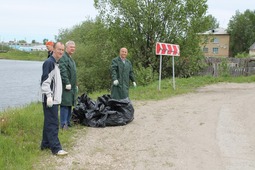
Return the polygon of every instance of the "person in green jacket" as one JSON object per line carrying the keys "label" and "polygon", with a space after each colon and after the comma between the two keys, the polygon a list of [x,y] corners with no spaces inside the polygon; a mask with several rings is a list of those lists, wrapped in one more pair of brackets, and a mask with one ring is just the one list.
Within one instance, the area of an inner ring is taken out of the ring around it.
{"label": "person in green jacket", "polygon": [[111,94],[111,98],[119,100],[120,99],[124,99],[129,97],[129,85],[130,79],[133,83],[134,87],[136,87],[136,84],[132,66],[131,62],[126,58],[128,54],[128,52],[127,48],[122,47],[120,50],[119,56],[114,58],[112,61],[111,66],[111,75],[112,81]]}
{"label": "person in green jacket", "polygon": [[60,66],[60,70],[62,81],[62,90],[63,88],[62,97],[62,101],[60,107],[60,118],[61,128],[64,129],[68,129],[68,127],[71,127],[71,118],[72,108],[76,103],[76,98],[78,90],[77,82],[76,69],[76,65],[72,57],[72,55],[75,51],[75,44],[73,41],[70,41],[66,42],[66,48],[65,52],[59,62]]}

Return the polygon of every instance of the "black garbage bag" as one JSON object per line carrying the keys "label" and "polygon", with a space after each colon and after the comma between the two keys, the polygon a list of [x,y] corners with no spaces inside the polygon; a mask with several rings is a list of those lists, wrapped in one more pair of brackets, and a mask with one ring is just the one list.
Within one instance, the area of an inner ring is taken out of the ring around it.
{"label": "black garbage bag", "polygon": [[79,96],[77,100],[77,104],[73,110],[72,115],[72,117],[71,118],[74,123],[81,123],[85,118],[85,113],[86,113],[88,109],[94,109],[96,105],[96,103],[87,96],[87,93],[86,95],[85,93],[80,96]]}
{"label": "black garbage bag", "polygon": [[[130,122],[134,119],[134,110],[133,106],[131,102],[128,98],[120,100],[110,99],[108,102],[108,104],[111,109],[108,113],[108,117],[106,121],[106,125],[112,126],[117,125],[124,125]],[[115,111],[114,113],[111,111]]]}
{"label": "black garbage bag", "polygon": [[130,122],[134,119],[134,109],[132,104],[129,98],[124,99],[120,100],[111,99],[111,97],[109,94],[98,97],[97,101],[95,102],[91,101],[91,99],[85,94],[84,94],[79,98],[77,106],[73,110],[73,115],[72,117],[73,121],[81,124],[86,126],[95,127],[116,126],[125,125]]}

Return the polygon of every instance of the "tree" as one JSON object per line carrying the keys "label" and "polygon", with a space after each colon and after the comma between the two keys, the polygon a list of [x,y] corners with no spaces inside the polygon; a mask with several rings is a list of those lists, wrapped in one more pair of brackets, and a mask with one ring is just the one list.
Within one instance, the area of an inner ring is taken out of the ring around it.
{"label": "tree", "polygon": [[[59,35],[54,38],[58,41],[65,42],[69,40],[75,41],[76,45],[76,51],[73,55],[77,65],[79,89],[84,92],[90,92],[102,89],[109,89],[111,84],[110,71],[110,65],[111,59],[117,56],[121,47],[127,47],[129,51],[129,58],[133,63],[137,75],[137,79],[142,79],[139,84],[143,84],[150,83],[157,74],[159,67],[159,57],[155,55],[155,46],[156,42],[161,42],[179,44],[181,48],[181,57],[176,57],[176,75],[182,77],[187,77],[192,75],[202,67],[202,54],[198,44],[200,40],[197,33],[206,31],[213,27],[213,17],[205,14],[207,9],[206,0],[192,0],[180,1],[174,0],[169,2],[169,0],[129,0],[95,0],[95,7],[99,9],[100,15],[94,20],[88,19],[82,23],[70,29],[63,29],[59,31]],[[163,56],[163,64],[162,77],[172,77],[172,69],[171,56]]]}
{"label": "tree", "polygon": [[211,15],[209,15],[206,17],[208,20],[208,21],[211,25],[212,26],[208,29],[211,30],[219,27],[219,23],[216,18]]}
{"label": "tree", "polygon": [[24,40],[19,40],[18,43],[28,43]]}
{"label": "tree", "polygon": [[48,40],[49,39],[44,38],[46,39],[43,39],[43,44],[45,45]]}
{"label": "tree", "polygon": [[255,9],[254,11],[248,10],[246,10],[243,14],[238,11],[237,10],[234,16],[233,15],[229,22],[228,27],[228,32],[230,35],[230,49],[232,53],[232,56],[236,56],[239,53],[248,53],[249,49],[249,48],[255,41]]}
{"label": "tree", "polygon": [[[95,6],[99,11],[99,16],[110,32],[111,36],[111,40],[116,48],[118,47],[126,46],[129,50],[130,56],[132,56],[131,60],[137,65],[141,63],[143,67],[152,67],[154,71],[158,71],[159,63],[159,57],[155,56],[155,46],[156,42],[161,42],[179,44],[181,48],[181,57],[178,58],[176,69],[177,76],[187,77],[193,74],[200,68],[201,55],[201,51],[199,47],[199,40],[197,33],[205,31],[212,27],[213,19],[205,15],[208,7],[205,0],[186,0],[182,1],[174,0],[168,1],[170,0],[94,0]],[[163,67],[167,70],[171,70],[172,65],[170,57],[164,57]],[[162,71],[162,77],[172,76],[171,71]]]}
{"label": "tree", "polygon": [[79,89],[84,92],[90,93],[91,92],[102,89],[109,89],[110,87],[111,81],[109,69],[111,58],[115,57],[116,53],[112,47],[112,43],[108,40],[110,39],[108,30],[103,23],[100,22],[100,20],[92,21],[94,20],[88,20],[78,25],[77,25],[70,29],[61,29],[59,35],[55,38],[62,42],[66,42],[69,40],[73,40],[76,44],[76,51],[73,57],[77,65]]}

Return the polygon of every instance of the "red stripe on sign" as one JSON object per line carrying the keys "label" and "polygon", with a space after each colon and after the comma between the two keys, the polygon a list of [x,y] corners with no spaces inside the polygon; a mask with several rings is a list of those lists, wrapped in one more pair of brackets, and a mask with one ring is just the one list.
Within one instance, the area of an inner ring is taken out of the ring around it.
{"label": "red stripe on sign", "polygon": [[168,44],[168,53],[166,54],[171,54],[172,52],[172,45],[170,44]]}
{"label": "red stripe on sign", "polygon": [[160,55],[160,43],[157,43],[156,46],[156,55]]}
{"label": "red stripe on sign", "polygon": [[165,44],[161,44],[161,54],[165,54],[166,50]]}
{"label": "red stripe on sign", "polygon": [[176,55],[178,52],[176,45],[173,45],[173,55]]}

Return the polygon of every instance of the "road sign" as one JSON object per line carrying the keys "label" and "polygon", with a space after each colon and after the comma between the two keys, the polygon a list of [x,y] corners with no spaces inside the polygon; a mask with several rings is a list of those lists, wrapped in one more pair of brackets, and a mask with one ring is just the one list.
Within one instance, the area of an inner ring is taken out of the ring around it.
{"label": "road sign", "polygon": [[159,79],[159,89],[160,91],[161,78],[162,62],[162,55],[165,55],[172,56],[172,60],[173,68],[172,66],[173,72],[173,87],[175,90],[175,81],[174,64],[174,56],[180,56],[180,52],[179,45],[174,44],[170,44],[157,42],[156,45],[156,55],[160,55],[160,62]]}
{"label": "road sign", "polygon": [[157,42],[156,45],[156,55],[163,55],[176,56],[180,56],[180,52],[179,45],[174,44],[170,44]]}

